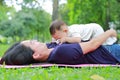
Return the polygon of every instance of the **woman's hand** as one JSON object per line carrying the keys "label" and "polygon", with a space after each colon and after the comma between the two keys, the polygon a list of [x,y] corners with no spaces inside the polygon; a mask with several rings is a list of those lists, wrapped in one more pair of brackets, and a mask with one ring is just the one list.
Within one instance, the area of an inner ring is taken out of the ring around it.
{"label": "woman's hand", "polygon": [[112,29],[111,29],[107,31],[111,32],[111,37],[117,37],[117,33],[116,30]]}

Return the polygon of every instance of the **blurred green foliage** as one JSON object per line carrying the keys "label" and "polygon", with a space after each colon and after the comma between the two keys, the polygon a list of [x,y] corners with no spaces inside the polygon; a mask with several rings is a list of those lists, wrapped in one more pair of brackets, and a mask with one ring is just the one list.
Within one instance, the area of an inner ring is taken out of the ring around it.
{"label": "blurred green foliage", "polygon": [[[14,41],[17,41],[27,39],[37,39],[44,42],[46,40],[50,40],[49,30],[48,28],[51,21],[51,17],[50,14],[49,14],[43,10],[39,8],[32,8],[22,7],[24,8],[20,11],[18,12],[14,12],[13,13],[14,7],[13,9],[12,7],[13,10],[11,10],[9,11],[10,15],[7,16],[13,18],[9,20],[10,19],[7,19],[1,20],[0,25],[0,34],[6,37],[12,37]],[[7,14],[2,14],[5,15]]]}
{"label": "blurred green foliage", "polygon": [[79,24],[88,23],[94,22],[100,24],[105,30],[108,29],[109,29],[109,22],[114,22],[117,26],[118,27],[120,28],[120,2],[117,0],[96,0],[98,1],[94,0],[74,0],[70,1],[72,0],[66,0],[69,2],[66,4],[61,5],[60,9],[59,7],[59,12],[61,16],[60,15],[60,19],[62,19],[69,25],[77,23]]}
{"label": "blurred green foliage", "polygon": [[[1,35],[7,38],[9,37],[12,38],[13,41],[18,41],[28,39],[37,39],[43,42],[46,42],[50,41],[51,37],[49,33],[49,26],[52,20],[52,15],[51,15],[41,8],[40,3],[36,0],[23,0],[24,3],[18,4],[22,6],[22,10],[18,12],[16,12],[14,7],[7,7],[4,2],[4,0],[1,0],[0,3],[0,11],[1,9],[0,16],[0,35]],[[120,29],[120,9],[120,1],[118,0],[91,0],[93,1],[89,0],[67,0],[67,2],[68,3],[59,5],[59,19],[61,19],[64,21],[69,25],[77,23],[77,24],[81,24],[94,22],[100,24],[105,30],[108,29],[109,29],[109,22],[113,22],[115,23],[117,27],[116,29]],[[34,1],[35,3],[33,6],[32,2]],[[27,7],[28,3],[31,7]],[[35,5],[38,5],[38,7],[35,7]],[[47,0],[43,0],[45,1]],[[54,14],[53,16],[55,16]]]}

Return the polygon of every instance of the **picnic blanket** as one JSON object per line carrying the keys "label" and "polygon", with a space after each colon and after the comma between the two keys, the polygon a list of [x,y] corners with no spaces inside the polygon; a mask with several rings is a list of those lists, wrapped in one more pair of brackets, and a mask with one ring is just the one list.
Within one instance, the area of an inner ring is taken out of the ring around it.
{"label": "picnic blanket", "polygon": [[31,68],[40,67],[44,68],[56,66],[59,67],[68,67],[75,68],[88,67],[110,67],[108,66],[115,67],[120,67],[120,65],[116,65],[104,64],[80,64],[74,65],[62,64],[58,64],[44,63],[36,63],[38,64],[24,65],[0,65],[0,68]]}
{"label": "picnic blanket", "polygon": [[[55,64],[49,63],[43,62],[45,63],[35,63],[28,65],[8,65],[2,64],[4,65],[0,64],[0,68],[31,68],[40,67],[44,68],[56,66],[59,67],[68,67],[75,68],[88,67],[110,67],[108,66],[115,67],[120,67],[120,65],[116,65],[106,64],[78,64],[74,65],[64,64]],[[0,57],[0,59],[1,59],[1,58]]]}

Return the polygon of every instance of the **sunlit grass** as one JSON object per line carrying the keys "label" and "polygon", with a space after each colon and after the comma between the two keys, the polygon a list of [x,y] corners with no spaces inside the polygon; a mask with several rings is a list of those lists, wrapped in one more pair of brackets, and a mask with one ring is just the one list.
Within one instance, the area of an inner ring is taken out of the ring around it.
{"label": "sunlit grass", "polygon": [[64,68],[54,67],[51,67],[47,68],[29,68],[13,69],[7,69],[1,68],[0,71],[0,76],[1,80],[94,80],[91,78],[95,78],[95,80],[100,80],[98,79],[102,77],[103,79],[101,80],[119,80],[120,76],[119,77],[120,71],[120,69],[116,67],[97,68],[93,68],[87,67],[89,68]]}
{"label": "sunlit grass", "polygon": [[[120,75],[120,68],[116,67],[99,67],[95,68],[91,67],[78,68],[74,68],[60,67],[54,66],[52,67],[44,68],[38,67],[40,68],[24,68],[14,69],[10,69],[0,68],[0,80],[119,80],[120,76],[119,73]],[[10,45],[0,45],[0,56],[2,55],[9,46]]]}

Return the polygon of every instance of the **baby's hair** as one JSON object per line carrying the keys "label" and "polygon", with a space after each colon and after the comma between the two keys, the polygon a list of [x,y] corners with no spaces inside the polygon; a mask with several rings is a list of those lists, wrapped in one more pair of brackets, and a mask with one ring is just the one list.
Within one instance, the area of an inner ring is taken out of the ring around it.
{"label": "baby's hair", "polygon": [[57,30],[61,30],[61,26],[64,25],[66,25],[65,22],[64,22],[61,20],[56,20],[52,22],[49,29],[51,35],[55,34],[56,29]]}

